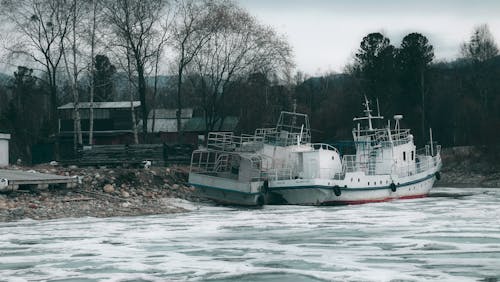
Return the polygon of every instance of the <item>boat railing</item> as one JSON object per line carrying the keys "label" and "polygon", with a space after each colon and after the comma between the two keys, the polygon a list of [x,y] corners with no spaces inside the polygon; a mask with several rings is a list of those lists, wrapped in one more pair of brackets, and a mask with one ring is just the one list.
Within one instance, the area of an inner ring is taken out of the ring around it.
{"label": "boat railing", "polygon": [[254,152],[262,148],[263,144],[264,138],[260,136],[250,135],[243,135],[239,136],[235,135],[231,132],[210,132],[208,137],[207,144],[207,148],[214,150],[223,151],[253,152]]}
{"label": "boat railing", "polygon": [[267,136],[274,135],[277,133],[276,128],[257,128],[255,131],[255,136],[259,136],[263,137]]}
{"label": "boat railing", "polygon": [[439,154],[434,156],[426,155],[417,155],[416,162],[405,166],[397,167],[393,167],[393,173],[401,177],[405,177],[410,176],[428,171],[434,171],[437,167],[441,166],[441,158]]}
{"label": "boat railing", "polygon": [[[241,175],[245,174],[245,181],[259,181],[263,180],[263,169],[264,163],[270,161],[264,156],[257,154],[246,154],[235,152],[220,151],[201,149],[203,150],[195,150],[192,154],[190,168],[190,172],[195,173],[227,178],[238,179]],[[240,170],[240,165],[245,159],[250,165],[243,170]]]}
{"label": "boat railing", "polygon": [[441,147],[440,145],[436,145],[431,148],[429,144],[427,146],[416,151],[416,158],[415,162],[402,166],[393,165],[392,167],[386,167],[378,165],[383,161],[377,161],[369,155],[344,155],[342,161],[342,173],[355,172],[359,171],[363,172],[367,175],[384,174],[392,173],[402,177],[410,176],[434,169],[436,167],[441,165],[441,160],[440,153]]}
{"label": "boat railing", "polygon": [[360,158],[360,156],[354,155],[344,155],[342,161],[342,171],[344,174],[350,172],[355,172],[359,171],[363,172],[367,175],[374,175],[381,172],[377,169],[377,161],[371,159],[367,156],[364,158]]}
{"label": "boat railing", "polygon": [[255,135],[263,138],[264,142],[270,144],[278,146],[287,146],[294,145],[298,143],[303,144],[311,142],[311,134],[309,122],[307,115],[299,113],[282,111],[278,120],[276,128],[260,128],[255,130]]}
{"label": "boat railing", "polygon": [[301,132],[290,132],[285,130],[269,129],[257,129],[255,135],[262,138],[263,142],[274,145],[279,146],[288,146],[297,144],[298,142],[302,144],[306,143],[310,143],[311,139],[309,131],[305,130]]}
{"label": "boat railing", "polygon": [[389,139],[388,129],[364,130],[357,130],[356,128],[355,132],[357,135],[362,136],[367,140],[372,140],[370,141],[366,141],[373,145],[376,144],[380,144],[388,146],[395,146],[407,143],[407,142],[411,141],[410,134],[410,129],[396,130],[390,130],[391,135]]}
{"label": "boat railing", "polygon": [[338,149],[329,144],[323,143],[314,143],[310,145],[312,146],[314,150],[329,150],[334,151],[338,153],[339,153]]}
{"label": "boat railing", "polygon": [[424,147],[417,150],[416,153],[417,155],[430,156],[435,156],[440,154],[441,150],[441,145],[438,145],[437,142],[433,142],[432,146],[429,144]]}

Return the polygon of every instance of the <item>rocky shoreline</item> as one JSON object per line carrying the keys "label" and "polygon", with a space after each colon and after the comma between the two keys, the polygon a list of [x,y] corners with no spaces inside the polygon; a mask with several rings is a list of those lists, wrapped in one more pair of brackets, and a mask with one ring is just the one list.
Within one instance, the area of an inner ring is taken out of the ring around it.
{"label": "rocky shoreline", "polygon": [[173,213],[185,212],[182,199],[195,203],[200,200],[195,194],[193,188],[187,185],[187,168],[181,167],[160,168],[156,167],[135,169],[125,168],[81,168],[74,166],[65,167],[44,165],[33,167],[8,167],[12,169],[33,170],[38,172],[79,177],[79,187],[69,189],[57,187],[50,187],[44,190],[30,189],[21,189],[17,191],[0,194],[0,222],[13,221],[28,218],[37,220],[70,217],[97,217],[128,216]]}
{"label": "rocky shoreline", "polygon": [[[10,169],[34,170],[39,172],[78,177],[79,181],[78,187],[69,189],[56,187],[50,187],[44,190],[28,189],[8,193],[0,194],[0,222],[12,221],[28,218],[37,220],[70,217],[96,217],[129,216],[186,212],[186,202],[196,203],[204,200],[197,197],[194,188],[187,185],[188,167],[177,166],[166,168],[155,167],[147,168],[98,168],[69,166],[69,167],[43,165],[34,167],[8,167]],[[443,167],[441,173],[441,180],[434,185],[440,187],[471,187],[500,188],[500,165],[490,162],[482,150],[474,147],[455,147],[442,150]]]}
{"label": "rocky shoreline", "polygon": [[473,188],[477,187],[492,188],[500,188],[500,162],[496,157],[482,148],[467,146],[461,147],[444,148],[441,153],[443,165],[441,172],[441,180],[436,183],[435,186],[444,187],[468,187]]}

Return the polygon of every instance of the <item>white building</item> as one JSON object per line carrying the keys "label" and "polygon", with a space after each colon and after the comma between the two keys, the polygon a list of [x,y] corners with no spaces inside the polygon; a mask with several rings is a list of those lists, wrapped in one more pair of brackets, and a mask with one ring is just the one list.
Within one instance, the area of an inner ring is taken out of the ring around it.
{"label": "white building", "polygon": [[9,163],[9,146],[10,134],[0,133],[0,166],[7,166]]}

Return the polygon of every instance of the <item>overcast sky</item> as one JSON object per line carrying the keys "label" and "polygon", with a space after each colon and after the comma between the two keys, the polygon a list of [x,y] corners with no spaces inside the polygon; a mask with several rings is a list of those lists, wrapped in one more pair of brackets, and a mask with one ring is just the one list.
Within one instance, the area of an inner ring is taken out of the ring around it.
{"label": "overcast sky", "polygon": [[392,0],[236,0],[263,23],[272,26],[277,31],[287,36],[289,42],[293,47],[297,69],[312,75],[331,71],[342,72],[344,66],[351,61],[363,37],[372,32],[381,32],[390,38],[392,44],[399,46],[403,37],[410,32],[419,32],[427,36],[434,48],[437,60],[452,60],[458,56],[460,44],[469,38],[475,26],[487,23],[498,44],[500,40],[500,0],[422,0],[414,1]]}

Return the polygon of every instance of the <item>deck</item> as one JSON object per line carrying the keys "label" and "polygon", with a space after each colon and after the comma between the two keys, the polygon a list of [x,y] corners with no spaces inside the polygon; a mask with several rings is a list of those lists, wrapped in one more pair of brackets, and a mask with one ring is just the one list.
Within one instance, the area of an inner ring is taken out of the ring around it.
{"label": "deck", "polygon": [[51,185],[59,185],[68,188],[72,188],[77,186],[78,180],[74,177],[64,176],[42,173],[31,171],[14,170],[0,169],[0,192],[10,191],[14,191],[20,188],[26,188],[47,189]]}

